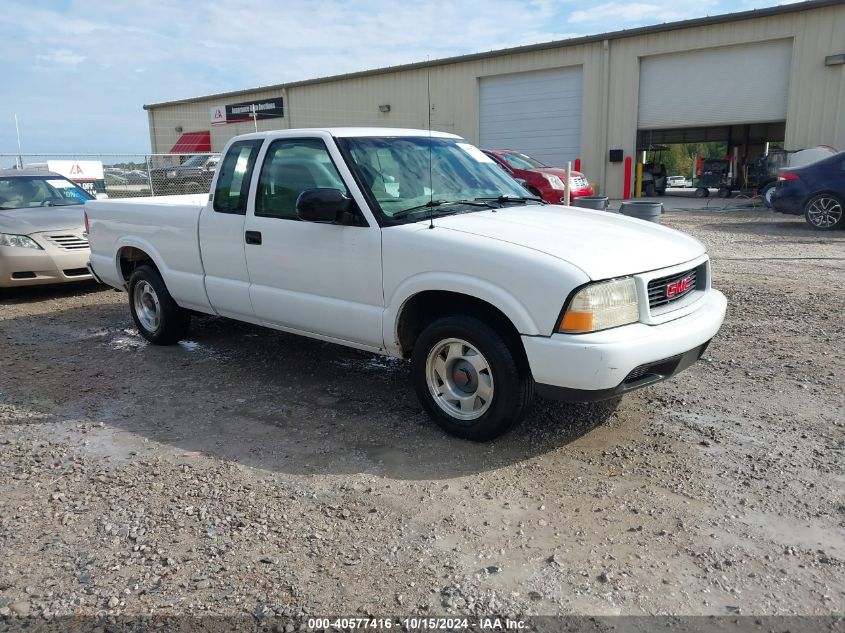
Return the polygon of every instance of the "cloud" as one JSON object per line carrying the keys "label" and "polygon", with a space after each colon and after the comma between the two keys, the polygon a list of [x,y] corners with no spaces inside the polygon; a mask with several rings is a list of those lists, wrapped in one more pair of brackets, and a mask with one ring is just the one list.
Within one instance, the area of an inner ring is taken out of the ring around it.
{"label": "cloud", "polygon": [[42,54],[36,55],[36,59],[55,64],[75,66],[85,61],[87,57],[69,50],[58,50],[47,54]]}
{"label": "cloud", "polygon": [[[587,9],[580,9],[571,13],[569,17],[569,24],[600,24],[603,30],[613,30],[612,24],[616,22],[618,28],[629,24],[658,23],[701,17],[709,10],[718,6],[717,0],[709,0],[697,1],[684,0],[668,4],[662,4],[635,2],[609,2],[597,5]],[[728,12],[736,9],[732,6],[728,6],[717,12]]]}

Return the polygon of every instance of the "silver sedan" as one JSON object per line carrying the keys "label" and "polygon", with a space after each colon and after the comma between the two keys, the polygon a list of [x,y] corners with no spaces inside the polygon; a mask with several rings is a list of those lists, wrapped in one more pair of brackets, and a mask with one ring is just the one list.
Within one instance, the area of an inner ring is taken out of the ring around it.
{"label": "silver sedan", "polygon": [[0,288],[87,280],[93,278],[86,267],[90,251],[85,234],[83,204],[93,198],[74,183],[60,175],[45,171],[33,170],[0,170]]}

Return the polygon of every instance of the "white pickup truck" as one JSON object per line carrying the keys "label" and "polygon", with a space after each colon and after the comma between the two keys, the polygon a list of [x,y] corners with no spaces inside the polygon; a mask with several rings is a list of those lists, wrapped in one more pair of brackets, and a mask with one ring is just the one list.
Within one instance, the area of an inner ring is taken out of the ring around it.
{"label": "white pickup truck", "polygon": [[523,418],[534,394],[577,402],[607,399],[674,375],[698,360],[724,320],[726,298],[711,287],[710,263],[703,245],[689,236],[654,224],[610,213],[550,205],[533,198],[483,153],[460,137],[445,133],[385,128],[293,129],[244,135],[229,141],[209,194],[91,201],[85,204],[93,274],[108,285],[128,291],[131,314],[141,334],[155,344],[172,344],[186,335],[191,313],[219,315],[386,355],[410,359],[414,387],[425,410],[448,432],[474,441],[495,438]]}

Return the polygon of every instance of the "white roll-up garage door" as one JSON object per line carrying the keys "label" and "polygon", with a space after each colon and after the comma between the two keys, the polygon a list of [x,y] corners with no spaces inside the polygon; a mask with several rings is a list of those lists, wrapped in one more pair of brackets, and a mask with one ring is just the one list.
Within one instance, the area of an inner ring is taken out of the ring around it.
{"label": "white roll-up garage door", "polygon": [[767,122],[785,120],[786,116],[792,48],[791,39],[764,42],[641,58],[638,121],[638,129],[653,129]]}
{"label": "white roll-up garage door", "polygon": [[514,149],[527,154],[551,166],[561,166],[566,160],[573,160],[580,155],[581,132],[582,73],[580,66],[480,78],[480,145],[486,149]]}

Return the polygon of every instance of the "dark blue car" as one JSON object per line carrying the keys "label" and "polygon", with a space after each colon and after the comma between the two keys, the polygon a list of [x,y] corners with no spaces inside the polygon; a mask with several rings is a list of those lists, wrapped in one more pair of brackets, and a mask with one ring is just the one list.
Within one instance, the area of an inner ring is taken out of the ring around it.
{"label": "dark blue car", "polygon": [[779,212],[798,215],[803,214],[807,222],[814,228],[827,230],[845,227],[845,152],[840,152],[830,157],[801,167],[783,169],[779,173],[775,192],[772,197],[772,207]]}

